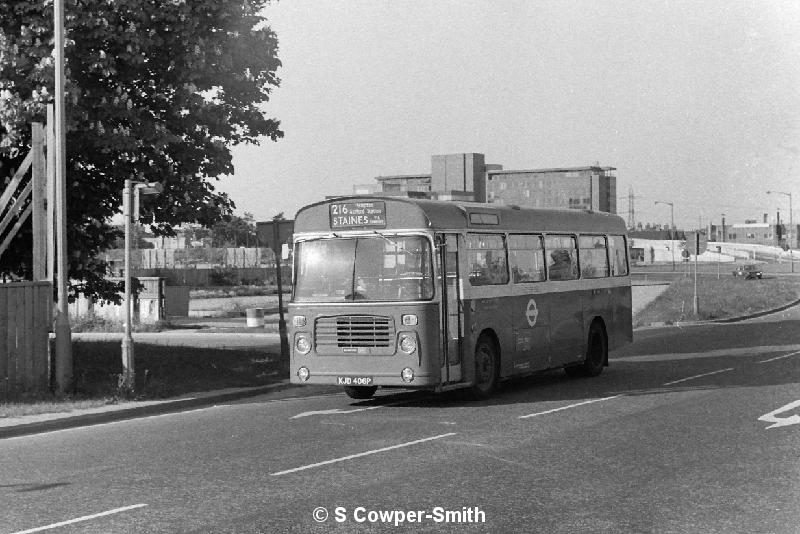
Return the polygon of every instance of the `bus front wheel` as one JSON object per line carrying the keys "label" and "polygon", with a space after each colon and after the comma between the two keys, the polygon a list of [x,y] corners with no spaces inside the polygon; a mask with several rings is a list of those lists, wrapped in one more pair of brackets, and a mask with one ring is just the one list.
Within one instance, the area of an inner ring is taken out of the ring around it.
{"label": "bus front wheel", "polygon": [[344,386],[345,393],[351,398],[360,400],[372,398],[377,389],[377,386]]}
{"label": "bus front wheel", "polygon": [[481,336],[478,340],[475,351],[475,374],[474,383],[471,390],[473,396],[477,399],[485,399],[489,398],[496,388],[498,379],[498,359],[496,347],[492,339],[487,336]]}
{"label": "bus front wheel", "polygon": [[603,327],[596,322],[591,325],[588,337],[587,344],[586,359],[582,364],[564,368],[568,375],[573,376],[594,377],[600,375],[607,360],[608,350],[607,341]]}

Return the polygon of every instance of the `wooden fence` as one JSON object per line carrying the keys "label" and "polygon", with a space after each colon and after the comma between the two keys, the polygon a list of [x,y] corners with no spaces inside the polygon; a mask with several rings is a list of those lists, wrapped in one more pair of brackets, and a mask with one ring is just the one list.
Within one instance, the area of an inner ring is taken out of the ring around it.
{"label": "wooden fence", "polygon": [[46,391],[49,386],[49,333],[52,320],[52,288],[50,282],[26,282],[18,283],[0,284],[0,399],[9,400],[17,399],[22,393]]}

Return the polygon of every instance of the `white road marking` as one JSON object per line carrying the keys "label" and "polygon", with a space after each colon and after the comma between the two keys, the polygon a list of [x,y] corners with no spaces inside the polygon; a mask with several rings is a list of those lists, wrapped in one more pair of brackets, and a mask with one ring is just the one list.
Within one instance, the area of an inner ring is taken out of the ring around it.
{"label": "white road marking", "polygon": [[583,405],[604,401],[616,398],[623,395],[615,395],[609,397],[594,399],[589,400],[550,410],[519,416],[519,419],[529,418],[552,413],[561,411],[576,407]]}
{"label": "white road marking", "polygon": [[363,408],[353,409],[349,410],[337,409],[333,409],[313,411],[303,412],[292,417],[289,419],[294,419],[316,415],[346,414],[381,408],[386,405],[380,405],[378,406],[374,406]]}
{"label": "white road marking", "polygon": [[799,354],[800,354],[800,351],[796,351],[794,352],[765,360],[760,361],[756,362],[760,364],[762,363],[766,363],[786,358]]}
{"label": "white road marking", "polygon": [[148,504],[137,504],[135,505],[127,506],[110,510],[103,512],[85,516],[48,525],[34,528],[22,531],[18,531],[11,534],[30,534],[69,525],[123,512],[144,507]]}
{"label": "white road marking", "polygon": [[679,383],[698,378],[713,375],[734,370],[734,368],[729,368],[707,373],[692,376],[670,382],[663,384],[665,386],[673,385]]}
{"label": "white road marking", "polygon": [[353,413],[387,407],[395,406],[408,403],[410,400],[402,400],[389,403],[348,410],[336,408],[332,409],[322,410],[303,412],[292,417],[289,419],[294,419],[316,415],[322,415],[345,414]]}
{"label": "white road marking", "polygon": [[773,424],[765,428],[767,429],[785,426],[789,426],[795,424],[800,424],[800,415],[794,415],[787,417],[776,417],[777,414],[792,410],[792,409],[800,407],[800,400],[798,400],[781,407],[758,418],[761,421],[773,423]]}
{"label": "white road marking", "polygon": [[[151,419],[175,416],[182,416],[187,414],[200,412],[214,409],[229,408],[241,404],[254,404],[244,399],[241,400],[245,402],[235,401],[230,401],[223,403],[209,405],[193,409],[174,411],[158,414],[126,417],[118,420],[95,424],[89,423],[78,426],[71,427],[2,438],[2,441],[19,440],[46,436],[52,434],[68,432],[79,430],[99,428],[107,426],[124,424]],[[290,397],[279,399],[272,399],[260,403],[262,404],[268,404],[317,399],[343,396],[342,392],[333,394],[325,394],[303,397]],[[55,418],[47,421],[55,421],[60,418]],[[92,414],[97,413],[108,413],[106,412],[92,412]]]}
{"label": "white road marking", "polygon": [[312,464],[269,474],[272,476],[279,476],[331,464],[378,453],[410,446],[421,443],[435,440],[455,435],[458,433],[447,433],[439,435],[399,444],[379,449],[372,450]]}

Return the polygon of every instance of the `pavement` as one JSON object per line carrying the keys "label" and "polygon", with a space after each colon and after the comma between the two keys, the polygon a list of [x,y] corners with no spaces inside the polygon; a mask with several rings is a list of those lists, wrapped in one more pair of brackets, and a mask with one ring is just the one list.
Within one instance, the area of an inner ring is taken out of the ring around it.
{"label": "pavement", "polygon": [[[292,386],[287,378],[270,385],[245,388],[237,388],[200,392],[171,399],[147,401],[127,401],[98,407],[62,412],[7,418],[0,418],[0,439],[122,420],[165,413],[185,411],[204,406],[209,406],[267,394],[290,390],[298,396],[317,395],[323,389],[327,392],[340,391],[335,387]],[[275,350],[279,351],[279,338],[276,325],[267,324],[264,329],[276,332],[255,331],[251,328],[231,327],[231,321],[220,321],[210,320],[202,322],[196,321],[192,323],[201,328],[211,328],[211,332],[184,328],[156,333],[133,333],[134,341],[172,345],[186,345],[190,339],[196,344],[199,335],[204,338],[204,346],[241,347],[252,345],[257,340],[258,349],[263,350],[265,345],[273,345]],[[784,311],[800,304],[799,300],[777,308],[754,313],[749,315],[710,321],[684,322],[674,325],[651,325],[634,329],[636,331],[667,327],[683,327],[713,323],[726,323],[742,321]],[[76,333],[72,336],[78,339],[117,340],[123,336],[119,333]],[[236,339],[231,337],[230,333],[237,333]],[[239,325],[243,319],[237,319]]]}

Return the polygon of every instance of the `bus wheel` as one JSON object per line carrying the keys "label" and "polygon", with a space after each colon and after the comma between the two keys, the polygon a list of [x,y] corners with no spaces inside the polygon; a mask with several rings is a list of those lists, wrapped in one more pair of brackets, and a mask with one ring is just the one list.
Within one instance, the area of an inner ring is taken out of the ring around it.
{"label": "bus wheel", "polygon": [[600,375],[607,359],[608,350],[606,338],[602,327],[597,323],[593,323],[590,328],[587,344],[586,360],[582,364],[564,368],[568,375],[573,376],[577,376],[594,377]]}
{"label": "bus wheel", "polygon": [[475,375],[474,384],[471,390],[473,396],[477,399],[485,399],[489,398],[496,388],[498,379],[498,362],[497,353],[494,342],[487,336],[481,336],[478,340],[475,351]]}
{"label": "bus wheel", "polygon": [[345,393],[351,398],[360,400],[372,398],[377,389],[377,386],[344,386]]}

